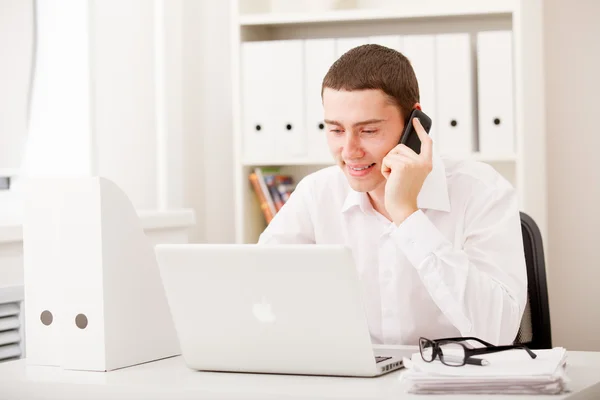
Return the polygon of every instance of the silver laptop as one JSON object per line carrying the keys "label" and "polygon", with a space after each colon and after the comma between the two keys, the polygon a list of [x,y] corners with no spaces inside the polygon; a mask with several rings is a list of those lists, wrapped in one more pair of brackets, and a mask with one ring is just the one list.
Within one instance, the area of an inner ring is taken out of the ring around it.
{"label": "silver laptop", "polygon": [[163,244],[155,247],[161,275],[185,362],[191,369],[212,371],[348,376],[377,376],[403,367],[401,355],[391,356],[377,353],[373,348],[361,299],[362,294],[350,249],[339,245]]}

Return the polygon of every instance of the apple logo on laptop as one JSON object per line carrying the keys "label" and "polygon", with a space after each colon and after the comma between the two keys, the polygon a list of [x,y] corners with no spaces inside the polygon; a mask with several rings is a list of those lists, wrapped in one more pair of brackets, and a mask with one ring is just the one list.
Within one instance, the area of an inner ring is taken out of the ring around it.
{"label": "apple logo on laptop", "polygon": [[256,319],[261,322],[266,323],[271,323],[275,321],[275,316],[271,308],[271,304],[267,302],[266,298],[263,295],[261,302],[253,304],[253,313]]}

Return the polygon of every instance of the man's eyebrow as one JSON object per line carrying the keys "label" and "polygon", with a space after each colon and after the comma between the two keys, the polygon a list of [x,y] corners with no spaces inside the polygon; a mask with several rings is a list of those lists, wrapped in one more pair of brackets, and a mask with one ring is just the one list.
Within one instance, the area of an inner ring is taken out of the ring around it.
{"label": "man's eyebrow", "polygon": [[[384,119],[368,119],[370,120],[360,121],[353,124],[353,127],[361,126],[371,124],[377,123],[385,121]],[[325,119],[324,122],[330,125],[344,126],[343,125],[343,124],[339,122],[338,121]]]}

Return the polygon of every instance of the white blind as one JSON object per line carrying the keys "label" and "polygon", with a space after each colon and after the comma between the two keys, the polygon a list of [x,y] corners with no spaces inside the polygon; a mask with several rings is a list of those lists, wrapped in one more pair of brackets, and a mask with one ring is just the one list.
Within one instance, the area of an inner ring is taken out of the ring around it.
{"label": "white blind", "polygon": [[0,304],[0,362],[20,357],[22,353],[21,346],[21,327],[20,316],[21,310],[20,303],[16,302]]}

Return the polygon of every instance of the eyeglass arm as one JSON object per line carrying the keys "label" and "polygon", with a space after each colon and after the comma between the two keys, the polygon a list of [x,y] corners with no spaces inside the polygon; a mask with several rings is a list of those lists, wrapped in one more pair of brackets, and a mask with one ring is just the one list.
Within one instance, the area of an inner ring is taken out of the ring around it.
{"label": "eyeglass arm", "polygon": [[490,347],[494,347],[494,345],[481,339],[474,337],[454,337],[450,338],[445,338],[434,340],[432,341],[435,342],[440,343],[448,341],[467,341],[471,340],[476,341],[486,346]]}
{"label": "eyeglass arm", "polygon": [[529,355],[533,360],[538,356],[527,347],[523,345],[504,345],[502,346],[495,346],[483,348],[469,349],[465,349],[465,356],[468,357],[476,355],[487,354],[506,350],[517,349],[524,349]]}

